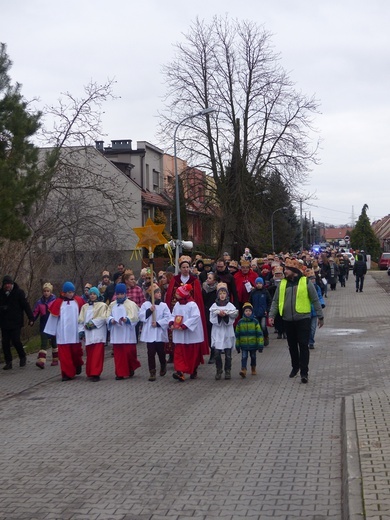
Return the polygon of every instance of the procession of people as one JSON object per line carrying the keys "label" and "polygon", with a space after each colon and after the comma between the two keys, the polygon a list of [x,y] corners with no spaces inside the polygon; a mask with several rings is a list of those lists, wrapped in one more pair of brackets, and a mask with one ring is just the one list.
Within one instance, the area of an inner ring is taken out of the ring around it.
{"label": "procession of people", "polygon": [[[182,384],[188,378],[197,380],[199,367],[207,360],[209,364],[215,364],[215,380],[232,379],[232,353],[234,349],[241,354],[241,362],[236,374],[244,380],[247,376],[247,362],[250,358],[251,376],[258,375],[257,353],[272,345],[274,339],[286,339],[290,355],[291,370],[288,375],[291,379],[299,374],[303,384],[308,384],[310,351],[314,349],[316,328],[323,327],[325,300],[328,296],[327,287],[336,290],[338,280],[341,288],[345,288],[349,266],[348,256],[339,251],[268,254],[254,259],[247,247],[239,260],[232,259],[227,252],[217,259],[183,256],[178,259],[178,274],[174,275],[171,268],[156,274],[149,268],[142,268],[137,281],[137,274],[120,263],[113,275],[105,269],[95,286],[86,282],[79,297],[72,281],[64,280],[57,298],[53,292],[53,285],[48,281],[43,284],[41,297],[31,309],[25,294],[10,275],[4,276],[0,294],[0,322],[5,371],[13,368],[11,346],[15,347],[21,368],[26,367],[26,358],[20,338],[24,313],[31,327],[39,317],[41,346],[36,362],[36,368],[45,369],[50,344],[52,351],[51,366],[60,365],[61,381],[69,381],[80,375],[85,364],[87,378],[94,382],[100,381],[104,365],[105,349],[110,348],[114,359],[115,380],[131,379],[140,365],[137,349],[146,343],[149,378],[152,382],[167,374],[167,365],[173,363],[173,379]],[[361,255],[357,255],[356,290],[362,292],[366,268]],[[277,336],[269,334],[272,328]]]}

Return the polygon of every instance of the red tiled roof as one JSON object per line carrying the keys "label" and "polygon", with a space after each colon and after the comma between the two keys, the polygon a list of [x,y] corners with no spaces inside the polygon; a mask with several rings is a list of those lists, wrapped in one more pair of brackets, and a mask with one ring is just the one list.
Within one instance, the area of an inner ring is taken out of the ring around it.
{"label": "red tiled roof", "polygon": [[143,190],[142,193],[142,200],[143,204],[148,204],[153,206],[164,207],[169,207],[170,205],[168,201],[162,196],[160,194],[149,192],[151,191]]}

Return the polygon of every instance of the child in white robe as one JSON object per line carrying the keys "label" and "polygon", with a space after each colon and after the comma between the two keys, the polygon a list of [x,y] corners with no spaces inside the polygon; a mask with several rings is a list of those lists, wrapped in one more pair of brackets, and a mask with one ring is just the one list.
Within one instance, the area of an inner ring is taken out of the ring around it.
{"label": "child in white robe", "polygon": [[157,284],[153,284],[147,291],[151,296],[153,290],[154,299],[154,303],[147,301],[142,304],[139,315],[139,319],[143,324],[140,339],[147,343],[148,365],[150,375],[149,381],[156,381],[156,353],[160,363],[160,376],[165,376],[166,372],[166,362],[164,346],[168,339],[168,327],[169,323],[172,319],[171,313],[167,304],[161,301],[161,289]]}
{"label": "child in white robe", "polygon": [[44,330],[45,334],[56,336],[60,366],[62,375],[62,381],[67,381],[72,379],[81,373],[83,363],[82,354],[82,348],[78,332],[78,320],[80,309],[84,305],[84,301],[79,297],[75,295],[75,287],[72,282],[68,281],[63,284],[62,292],[59,298],[55,300],[49,309],[50,314]]}
{"label": "child in white robe", "polygon": [[238,311],[234,305],[229,301],[229,294],[227,285],[223,283],[219,283],[217,287],[217,299],[210,309],[210,322],[212,323],[211,338],[211,345],[215,350],[215,354],[216,374],[215,379],[220,380],[223,372],[222,351],[225,355],[225,379],[231,379],[232,350],[235,345],[235,339],[234,324],[235,320],[238,315]]}
{"label": "child in white robe", "polygon": [[80,340],[84,339],[86,347],[86,375],[91,378],[94,383],[100,380],[100,376],[103,370],[104,356],[104,348],[107,332],[106,320],[108,307],[104,302],[98,301],[100,294],[99,288],[94,287],[89,288],[89,301],[81,309],[79,317],[79,336]]}
{"label": "child in white robe", "polygon": [[136,325],[138,322],[139,308],[135,303],[127,298],[126,293],[126,285],[122,283],[118,283],[115,288],[116,300],[109,305],[107,323],[110,334],[110,340],[113,346],[116,380],[122,380],[126,377],[133,377],[136,369],[140,367],[141,365],[137,357],[137,352],[136,345],[137,341],[136,334]]}

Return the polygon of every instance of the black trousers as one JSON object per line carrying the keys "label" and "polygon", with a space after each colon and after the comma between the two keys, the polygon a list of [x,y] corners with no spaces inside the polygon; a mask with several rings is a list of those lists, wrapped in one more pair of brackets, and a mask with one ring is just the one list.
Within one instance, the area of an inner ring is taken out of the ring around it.
{"label": "black trousers", "polygon": [[24,358],[26,355],[23,348],[23,345],[20,338],[21,332],[20,327],[15,329],[1,329],[2,335],[2,348],[4,356],[5,363],[8,364],[12,363],[11,344],[15,347],[20,359]]}
{"label": "black trousers", "polygon": [[301,376],[307,376],[309,369],[309,359],[310,355],[309,346],[311,323],[311,317],[294,321],[284,321],[285,328],[291,359],[292,368],[297,371],[300,370]]}
{"label": "black trousers", "polygon": [[166,362],[164,346],[164,342],[151,342],[147,343],[147,347],[148,365],[149,370],[156,370],[156,353],[159,359],[160,365],[162,367],[166,366]]}

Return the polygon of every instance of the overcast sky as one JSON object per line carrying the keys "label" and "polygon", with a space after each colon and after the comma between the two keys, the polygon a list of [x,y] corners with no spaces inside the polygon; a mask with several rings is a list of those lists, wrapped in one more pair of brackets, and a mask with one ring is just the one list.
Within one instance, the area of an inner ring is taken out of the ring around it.
{"label": "overcast sky", "polygon": [[6,43],[9,56],[14,63],[11,72],[12,80],[22,83],[22,94],[28,99],[38,97],[43,105],[55,103],[61,92],[68,91],[76,95],[82,95],[82,87],[92,80],[100,82],[116,77],[115,93],[121,99],[104,104],[103,138],[106,144],[113,139],[145,140],[157,145],[157,112],[162,109],[163,81],[161,67],[172,59],[173,44],[181,40],[197,16],[209,21],[215,14],[255,21],[271,33],[275,52],[281,53],[281,63],[300,91],[319,99],[321,113],[315,120],[322,142],[319,158],[322,163],[313,168],[307,186],[302,186],[302,193],[314,195],[303,208],[316,220],[332,224],[347,224],[358,217],[364,204],[369,205],[368,216],[374,221],[390,213],[389,187],[390,157],[389,134],[390,108],[390,0],[384,0],[240,0],[198,0],[194,2],[150,0],[136,1],[68,0],[64,2],[50,0],[1,0],[0,41]]}

